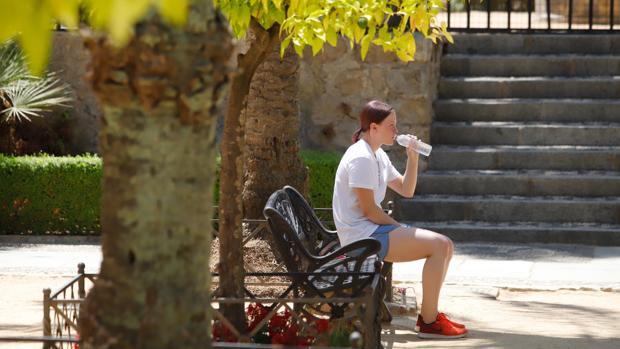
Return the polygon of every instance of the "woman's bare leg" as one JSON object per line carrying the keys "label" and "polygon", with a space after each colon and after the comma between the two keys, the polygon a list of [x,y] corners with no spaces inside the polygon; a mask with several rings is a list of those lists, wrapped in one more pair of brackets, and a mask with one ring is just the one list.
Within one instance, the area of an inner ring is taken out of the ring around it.
{"label": "woman's bare leg", "polygon": [[390,232],[389,249],[385,260],[391,262],[402,262],[426,259],[423,270],[422,278],[423,288],[423,299],[421,311],[422,317],[427,321],[434,321],[437,316],[438,310],[438,300],[442,285],[446,275],[453,251],[453,244],[450,239],[440,234],[427,230],[416,228],[407,228],[403,227]]}

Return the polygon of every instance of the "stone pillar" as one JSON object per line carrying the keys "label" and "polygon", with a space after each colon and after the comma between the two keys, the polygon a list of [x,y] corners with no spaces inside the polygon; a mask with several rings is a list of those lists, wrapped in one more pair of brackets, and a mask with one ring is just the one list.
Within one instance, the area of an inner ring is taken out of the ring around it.
{"label": "stone pillar", "polygon": [[85,79],[87,66],[90,62],[90,53],[84,48],[83,40],[78,33],[57,31],[53,33],[53,45],[48,69],[55,72],[62,81],[70,85],[74,99],[73,104],[70,108],[55,112],[47,117],[46,123],[61,125],[58,137],[65,143],[63,147],[66,154],[98,153],[99,119],[102,113],[99,103],[90,85]]}

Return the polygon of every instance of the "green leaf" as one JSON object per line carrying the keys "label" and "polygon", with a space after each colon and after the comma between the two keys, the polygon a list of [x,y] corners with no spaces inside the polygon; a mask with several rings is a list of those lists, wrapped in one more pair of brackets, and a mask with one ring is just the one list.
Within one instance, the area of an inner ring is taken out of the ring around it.
{"label": "green leaf", "polygon": [[291,36],[289,36],[282,40],[280,47],[280,57],[282,58],[284,55],[285,51],[289,45],[291,41]]}
{"label": "green leaf", "polygon": [[332,46],[335,47],[337,46],[338,36],[334,28],[330,26],[330,27],[327,28],[326,35],[327,42]]}
{"label": "green leaf", "polygon": [[444,35],[449,43],[453,44],[454,42],[453,36],[448,32],[446,22],[442,22],[441,25],[442,34]]}
{"label": "green leaf", "polygon": [[365,60],[370,45],[374,38],[375,34],[375,27],[371,27],[369,33],[365,35],[361,42],[361,60]]}
{"label": "green leaf", "polygon": [[313,55],[315,55],[319,52],[320,52],[323,47],[324,43],[324,41],[320,39],[316,38],[312,41],[312,47]]}
{"label": "green leaf", "polygon": [[130,1],[116,0],[111,0],[110,16],[107,20],[107,26],[114,44],[121,46],[125,44],[129,40],[133,33],[133,26],[138,19],[144,14],[150,5],[150,0],[134,0]]}
{"label": "green leaf", "polygon": [[159,0],[159,8],[164,18],[173,24],[179,25],[185,23],[188,10],[188,0]]}
{"label": "green leaf", "polygon": [[21,46],[29,64],[29,68],[32,73],[36,75],[41,75],[45,69],[51,50],[51,41],[53,22],[49,7],[42,5],[38,11],[32,11],[30,15],[30,24],[23,27],[21,35],[19,39]]}
{"label": "green leaf", "polygon": [[59,20],[59,21],[72,28],[76,28],[78,25],[78,9],[80,5],[80,0],[49,0],[52,9],[53,17]]}
{"label": "green leaf", "polygon": [[327,41],[326,34],[324,30],[321,26],[317,27],[314,27],[313,30],[315,36],[320,39],[324,42]]}
{"label": "green leaf", "polygon": [[295,44],[294,42],[294,48],[296,52],[299,57],[303,57],[303,49],[304,45],[300,44]]}

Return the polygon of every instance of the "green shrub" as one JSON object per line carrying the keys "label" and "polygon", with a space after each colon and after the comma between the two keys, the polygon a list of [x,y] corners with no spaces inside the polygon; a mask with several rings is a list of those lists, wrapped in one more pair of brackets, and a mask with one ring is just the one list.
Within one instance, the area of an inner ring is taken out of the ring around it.
{"label": "green shrub", "polygon": [[[102,163],[99,157],[90,155],[73,157],[34,156],[12,157],[0,155],[0,234],[43,234],[47,233],[98,234],[100,230],[99,216],[101,196]],[[310,200],[313,207],[331,207],[334,177],[341,154],[313,151],[303,151],[300,156],[309,168],[310,186]],[[216,203],[219,196],[219,179],[214,186],[214,199]],[[216,171],[219,175],[220,160],[218,158]]]}
{"label": "green shrub", "polygon": [[95,156],[62,157],[40,156],[8,157],[0,155],[0,234],[22,233],[69,232],[79,234],[96,233],[100,231],[99,215],[101,196],[101,160]]}
{"label": "green shrub", "polygon": [[306,150],[301,152],[302,159],[309,169],[309,180],[310,202],[313,207],[318,208],[322,208],[326,207],[331,208],[335,175],[340,159],[342,155],[334,152],[328,152],[310,151]]}

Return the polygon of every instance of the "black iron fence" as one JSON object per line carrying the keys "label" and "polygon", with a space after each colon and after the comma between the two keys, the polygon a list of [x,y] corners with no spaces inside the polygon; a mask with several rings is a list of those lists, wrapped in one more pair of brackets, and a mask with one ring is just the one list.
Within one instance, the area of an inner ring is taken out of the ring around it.
{"label": "black iron fence", "polygon": [[603,32],[616,32],[620,26],[620,0],[446,0],[446,10],[439,15],[439,19],[446,22],[449,30],[457,31],[478,32],[510,31],[521,32],[582,32],[586,33]]}

